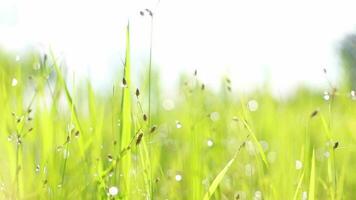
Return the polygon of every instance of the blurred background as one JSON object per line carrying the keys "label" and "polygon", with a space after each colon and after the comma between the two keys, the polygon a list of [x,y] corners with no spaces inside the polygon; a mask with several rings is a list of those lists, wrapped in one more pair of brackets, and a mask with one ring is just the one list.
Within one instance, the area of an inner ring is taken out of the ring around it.
{"label": "blurred background", "polygon": [[149,8],[154,12],[153,27],[153,65],[160,73],[161,80],[167,92],[176,85],[181,73],[192,73],[197,69],[201,79],[210,87],[218,89],[222,78],[227,76],[231,79],[234,90],[248,90],[252,88],[261,87],[267,82],[271,85],[273,92],[279,96],[290,92],[300,84],[316,88],[323,88],[328,84],[323,73],[323,68],[327,69],[329,79],[336,83],[340,78],[342,73],[343,58],[349,60],[349,66],[354,57],[352,52],[355,45],[344,40],[352,41],[356,39],[351,35],[355,30],[356,22],[355,1],[309,1],[305,0],[293,1],[272,0],[268,1],[190,0],[163,0],[159,1],[129,0],[116,1],[110,0],[0,0],[0,47],[16,54],[15,59],[21,59],[21,53],[29,50],[46,51],[50,48],[65,61],[66,65],[81,79],[90,78],[96,88],[111,88],[116,73],[122,69],[125,47],[125,26],[130,21],[132,48],[132,64],[134,79],[139,79],[141,74],[147,69],[149,57],[151,25],[151,18],[147,15],[141,16],[139,11]]}

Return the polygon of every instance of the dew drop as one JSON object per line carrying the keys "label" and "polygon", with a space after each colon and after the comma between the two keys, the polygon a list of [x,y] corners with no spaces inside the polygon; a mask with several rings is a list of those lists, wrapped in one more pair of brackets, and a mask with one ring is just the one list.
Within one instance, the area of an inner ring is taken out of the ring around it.
{"label": "dew drop", "polygon": [[259,106],[257,101],[255,100],[250,100],[247,105],[249,110],[252,112],[253,112],[257,111],[258,107]]}
{"label": "dew drop", "polygon": [[308,196],[308,193],[305,191],[303,191],[302,194],[302,200],[307,200]]}
{"label": "dew drop", "polygon": [[303,165],[303,164],[300,160],[296,160],[295,162],[295,166],[296,170],[298,170],[302,169]]}
{"label": "dew drop", "polygon": [[326,90],[324,93],[323,99],[324,97],[325,102],[326,101],[330,100],[330,96],[328,92]]}
{"label": "dew drop", "polygon": [[177,121],[176,122],[176,128],[178,129],[182,128],[182,126],[181,122]]}
{"label": "dew drop", "polygon": [[16,78],[13,78],[11,84],[13,87],[17,86],[18,82]]}
{"label": "dew drop", "polygon": [[259,142],[264,152],[266,152],[268,150],[269,146],[268,142],[266,141],[261,141]]}
{"label": "dew drop", "polygon": [[258,191],[255,192],[254,197],[255,200],[261,200],[262,198],[262,192],[258,190]]}
{"label": "dew drop", "polygon": [[351,97],[352,100],[356,100],[356,91],[352,90],[350,93]]}
{"label": "dew drop", "polygon": [[109,154],[107,157],[109,162],[112,162],[113,161],[113,157]]}
{"label": "dew drop", "polygon": [[210,119],[213,121],[218,121],[220,118],[220,116],[218,112],[212,112],[210,115]]}
{"label": "dew drop", "polygon": [[36,171],[37,174],[40,170],[40,165],[37,164],[36,167],[35,171]]}
{"label": "dew drop", "polygon": [[56,151],[57,149],[57,153],[58,152],[62,151],[63,147],[61,146],[57,146]]}
{"label": "dew drop", "polygon": [[110,194],[108,195],[115,196],[118,194],[119,190],[116,186],[111,186],[109,189],[108,193]]}
{"label": "dew drop", "polygon": [[329,151],[325,151],[327,152],[324,152],[324,156],[327,158],[331,157],[330,156],[330,152]]}
{"label": "dew drop", "polygon": [[210,138],[207,142],[207,146],[210,147],[211,147],[215,144],[214,143]]}
{"label": "dew drop", "polygon": [[178,183],[179,182],[182,180],[182,175],[178,174],[176,176],[175,174],[175,179]]}

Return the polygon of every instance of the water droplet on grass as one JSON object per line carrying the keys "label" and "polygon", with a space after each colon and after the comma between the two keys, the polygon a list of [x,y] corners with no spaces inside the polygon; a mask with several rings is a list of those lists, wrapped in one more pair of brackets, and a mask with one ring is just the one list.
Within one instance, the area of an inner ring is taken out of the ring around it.
{"label": "water droplet on grass", "polygon": [[210,138],[207,142],[208,147],[212,147],[214,144],[214,143]]}
{"label": "water droplet on grass", "polygon": [[356,100],[356,91],[352,90],[350,93],[351,97],[352,100]]}
{"label": "water droplet on grass", "polygon": [[178,174],[176,176],[175,174],[175,179],[178,183],[179,182],[182,180],[182,175]]}
{"label": "water droplet on grass", "polygon": [[302,194],[302,200],[307,200],[308,196],[308,193],[305,191],[303,191]]}
{"label": "water droplet on grass", "polygon": [[36,165],[36,169],[35,170],[37,174],[40,170],[40,165]]}
{"label": "water droplet on grass", "polygon": [[110,154],[107,156],[109,162],[112,162],[113,158]]}
{"label": "water droplet on grass", "polygon": [[13,78],[11,84],[13,87],[17,86],[18,82],[16,78]]}
{"label": "water droplet on grass", "polygon": [[268,150],[269,146],[268,142],[260,140],[262,141],[259,142],[264,152],[266,152]]}
{"label": "water droplet on grass", "polygon": [[11,135],[9,135],[7,139],[10,143],[13,139],[13,136]]}
{"label": "water droplet on grass", "polygon": [[56,150],[59,152],[62,151],[63,147],[61,146],[57,146]]}
{"label": "water droplet on grass", "polygon": [[110,194],[108,195],[115,196],[118,194],[119,190],[116,186],[111,186],[109,189],[108,193]]}
{"label": "water droplet on grass", "polygon": [[324,152],[324,156],[327,158],[331,157],[330,156],[330,152],[329,151],[325,151],[327,152]]}
{"label": "water droplet on grass", "polygon": [[178,129],[182,128],[182,124],[178,121],[176,121],[176,128]]}
{"label": "water droplet on grass", "polygon": [[295,162],[295,166],[296,170],[298,170],[302,169],[303,165],[303,164],[300,160],[296,160]]}
{"label": "water droplet on grass", "polygon": [[250,100],[247,105],[249,110],[252,112],[253,112],[257,111],[258,107],[259,106],[257,101],[255,100]]}
{"label": "water droplet on grass", "polygon": [[326,101],[330,100],[330,97],[329,92],[325,91],[324,94],[323,99],[324,97],[325,102]]}
{"label": "water droplet on grass", "polygon": [[219,113],[217,112],[212,112],[210,115],[210,119],[213,121],[218,121],[220,117]]}
{"label": "water droplet on grass", "polygon": [[256,191],[254,195],[254,199],[257,200],[261,200],[262,198],[262,192],[260,191]]}

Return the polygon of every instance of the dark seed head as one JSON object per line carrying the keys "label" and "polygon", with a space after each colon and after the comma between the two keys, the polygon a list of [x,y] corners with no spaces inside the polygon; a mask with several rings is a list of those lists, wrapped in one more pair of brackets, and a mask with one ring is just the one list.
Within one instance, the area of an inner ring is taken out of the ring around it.
{"label": "dark seed head", "polygon": [[144,12],[142,11],[140,11],[140,15],[143,16],[144,16]]}
{"label": "dark seed head", "polygon": [[194,76],[197,76],[197,70],[194,71]]}
{"label": "dark seed head", "polygon": [[44,59],[44,63],[46,63],[48,56],[47,58],[47,54],[44,54],[43,61]]}
{"label": "dark seed head", "polygon": [[147,115],[145,114],[143,114],[143,120],[146,121],[147,121]]}
{"label": "dark seed head", "polygon": [[149,9],[145,9],[146,12],[152,17],[153,16],[153,12]]}
{"label": "dark seed head", "polygon": [[76,136],[74,137],[79,137],[80,132],[78,131],[76,131],[74,135]]}
{"label": "dark seed head", "polygon": [[127,86],[127,82],[125,78],[124,79],[123,77],[122,84],[125,88]]}
{"label": "dark seed head", "polygon": [[137,87],[136,91],[135,95],[136,93],[136,97],[139,97],[140,93],[139,89]]}
{"label": "dark seed head", "polygon": [[33,128],[29,128],[28,131],[29,132],[33,131]]}
{"label": "dark seed head", "polygon": [[140,144],[142,140],[143,134],[142,132],[138,134],[140,135],[137,136],[136,142],[136,146]]}
{"label": "dark seed head", "polygon": [[339,142],[338,141],[334,143],[333,149],[337,149],[339,145]]}
{"label": "dark seed head", "polygon": [[154,124],[150,130],[150,133],[153,133],[157,128],[156,124],[155,126]]}
{"label": "dark seed head", "polygon": [[204,90],[205,89],[205,85],[203,83],[201,86],[201,90]]}
{"label": "dark seed head", "polygon": [[326,68],[323,68],[323,71],[326,75],[327,71]]}
{"label": "dark seed head", "polygon": [[318,113],[320,111],[316,110],[312,112],[310,116],[311,118],[315,117]]}
{"label": "dark seed head", "polygon": [[28,110],[29,115],[32,111],[32,109],[30,107]]}

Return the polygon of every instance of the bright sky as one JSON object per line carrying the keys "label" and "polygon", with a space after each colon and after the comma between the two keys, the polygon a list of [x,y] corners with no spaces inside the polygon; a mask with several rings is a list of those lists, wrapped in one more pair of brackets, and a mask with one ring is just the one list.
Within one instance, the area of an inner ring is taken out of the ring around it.
{"label": "bright sky", "polygon": [[157,1],[129,0],[0,0],[0,45],[10,49],[18,50],[29,44],[41,48],[50,46],[63,57],[70,68],[79,76],[89,76],[99,86],[110,86],[114,68],[118,69],[124,54],[125,38],[125,26],[129,19],[131,24],[133,65],[134,71],[142,71],[147,61],[149,49],[149,18],[140,16],[139,11],[147,7],[155,11],[153,57],[154,63],[160,68],[162,80],[168,88],[172,87],[182,72],[193,73],[196,68],[202,80],[212,87],[218,88],[222,77],[227,75],[232,79],[234,88],[246,89],[261,85],[267,75],[271,78],[274,91],[283,93],[301,83],[315,87],[325,85],[325,80],[321,71],[325,66],[335,79],[338,65],[337,54],[337,45],[344,35],[356,30],[356,1],[297,0],[299,1],[279,0],[161,0],[157,5]]}

